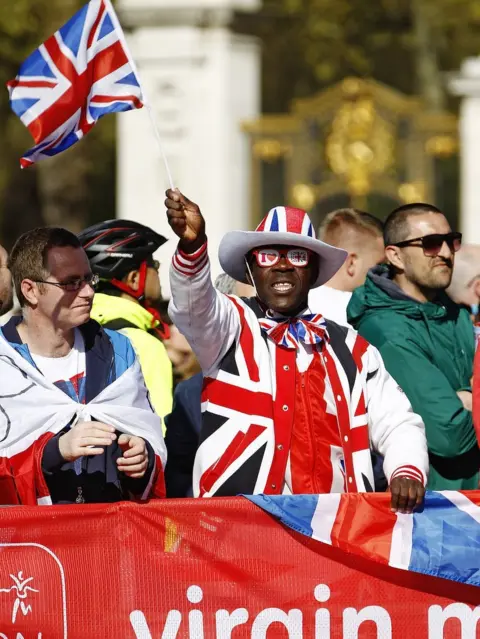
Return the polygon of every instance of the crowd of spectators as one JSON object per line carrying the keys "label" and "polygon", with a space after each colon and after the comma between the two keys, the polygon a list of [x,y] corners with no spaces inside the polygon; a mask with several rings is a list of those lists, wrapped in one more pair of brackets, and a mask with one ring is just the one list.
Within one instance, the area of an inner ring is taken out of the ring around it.
{"label": "crowd of spectators", "polygon": [[[0,448],[0,500],[1,504],[106,502],[157,497],[201,497],[247,493],[294,493],[391,490],[393,511],[409,512],[422,501],[424,489],[476,489],[479,485],[480,454],[475,426],[480,403],[479,377],[474,377],[475,333],[480,301],[480,246],[461,246],[461,234],[452,230],[445,215],[432,204],[416,203],[398,207],[382,222],[368,213],[354,209],[333,210],[322,222],[316,239],[306,212],[282,207],[271,210],[256,230],[228,233],[219,249],[224,273],[211,283],[205,224],[199,208],[176,190],[167,192],[166,206],[169,222],[179,242],[171,267],[172,299],[168,308],[162,298],[155,253],[168,239],[135,221],[111,220],[86,229],[78,237],[60,228],[35,229],[19,238],[10,255],[0,246],[0,312],[6,320],[0,330],[0,375],[11,380],[11,392],[0,395],[0,409],[7,423]],[[24,382],[25,390],[16,390],[16,372]],[[67,408],[73,412],[63,424],[60,417]]]}

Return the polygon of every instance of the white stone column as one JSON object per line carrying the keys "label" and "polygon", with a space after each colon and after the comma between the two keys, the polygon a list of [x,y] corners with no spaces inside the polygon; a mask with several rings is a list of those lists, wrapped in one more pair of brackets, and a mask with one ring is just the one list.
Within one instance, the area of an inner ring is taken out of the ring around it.
{"label": "white stone column", "polygon": [[460,139],[460,161],[461,195],[460,229],[464,235],[464,242],[471,244],[480,244],[480,57],[465,60],[458,75],[451,78],[449,85],[451,93],[462,97],[459,131]]}
{"label": "white stone column", "polygon": [[[252,10],[258,8],[259,0],[119,0],[117,4],[121,22],[134,28],[127,38],[148,98],[153,105],[155,115],[175,184],[189,197],[200,205],[206,219],[213,273],[219,273],[217,254],[220,239],[228,230],[249,227],[250,185],[249,142],[241,128],[242,121],[258,117],[260,108],[260,53],[257,40],[234,34],[227,28],[234,9]],[[174,238],[165,217],[164,194],[168,182],[146,111],[123,114],[118,119],[118,173],[117,178],[118,216],[137,220],[150,226],[168,237]],[[168,267],[176,242],[173,238],[159,251],[162,263],[161,278],[164,295],[169,296]]]}

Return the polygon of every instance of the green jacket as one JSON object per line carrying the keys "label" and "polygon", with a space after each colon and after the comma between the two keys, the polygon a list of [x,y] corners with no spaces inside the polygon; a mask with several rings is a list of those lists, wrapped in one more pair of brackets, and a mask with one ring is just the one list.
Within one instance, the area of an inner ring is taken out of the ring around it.
{"label": "green jacket", "polygon": [[134,326],[120,329],[130,339],[140,363],[145,381],[154,409],[162,419],[171,412],[172,406],[173,382],[172,366],[164,345],[158,338],[147,331],[158,325],[158,321],[154,319],[153,315],[136,302],[123,298],[102,293],[95,293],[91,317],[102,325],[108,325],[118,320],[124,320]]}
{"label": "green jacket", "polygon": [[470,390],[474,355],[474,333],[468,312],[452,302],[445,294],[440,295],[438,303],[421,303],[407,296],[388,276],[388,267],[380,266],[370,271],[364,286],[354,292],[347,310],[348,321],[362,336],[379,349],[387,369],[407,395],[415,412],[421,415],[425,424],[430,458],[430,473],[428,488],[436,490],[477,489],[480,458],[471,412],[465,409],[456,392],[462,390]]}

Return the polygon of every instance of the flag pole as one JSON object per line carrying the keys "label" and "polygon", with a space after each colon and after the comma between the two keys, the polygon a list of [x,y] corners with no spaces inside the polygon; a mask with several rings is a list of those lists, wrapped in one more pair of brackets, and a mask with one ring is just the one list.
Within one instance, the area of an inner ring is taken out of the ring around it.
{"label": "flag pole", "polygon": [[[163,160],[167,175],[170,186],[172,190],[175,188],[172,177],[167,158],[163,148],[163,146],[161,138],[155,118],[151,104],[145,99],[144,105],[148,113],[149,117],[157,142],[159,148],[160,154]],[[143,87],[141,92],[144,94]]]}
{"label": "flag pole", "polygon": [[128,58],[131,66],[138,80],[143,98],[143,104],[148,114],[158,147],[162,159],[165,167],[169,183],[171,189],[175,188],[170,169],[161,138],[155,118],[150,101],[148,99],[139,75],[136,65],[125,38],[124,33],[113,6],[110,0],[104,0],[105,4],[110,15]]}

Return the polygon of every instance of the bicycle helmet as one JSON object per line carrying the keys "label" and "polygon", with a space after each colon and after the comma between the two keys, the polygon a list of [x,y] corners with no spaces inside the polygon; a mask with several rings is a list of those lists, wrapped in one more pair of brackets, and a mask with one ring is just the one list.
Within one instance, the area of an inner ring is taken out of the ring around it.
{"label": "bicycle helmet", "polygon": [[[148,266],[153,265],[152,254],[168,240],[150,228],[130,220],[109,220],[92,226],[81,232],[78,236],[87,255],[93,273],[97,274],[100,278],[119,290],[127,293],[142,303],[144,302],[145,286]],[[139,270],[140,278],[138,290],[133,290],[125,283],[120,280],[132,270]]]}
{"label": "bicycle helmet", "polygon": [[78,236],[87,255],[93,272],[105,280],[121,279],[130,271],[138,268],[146,260],[150,258],[156,250],[166,242],[166,238],[140,223],[129,220],[116,219],[99,223],[84,230]]}

